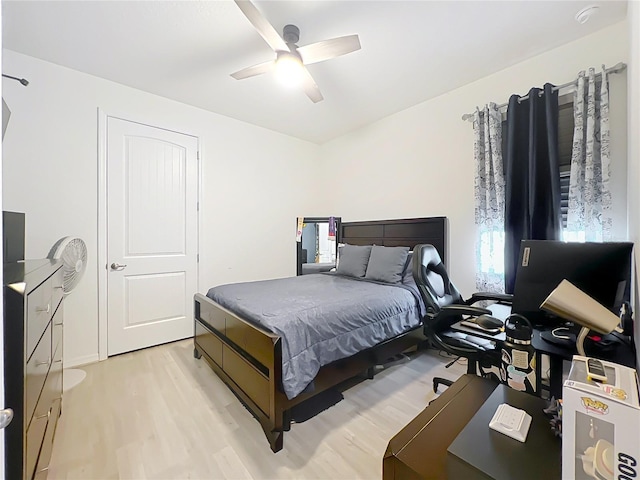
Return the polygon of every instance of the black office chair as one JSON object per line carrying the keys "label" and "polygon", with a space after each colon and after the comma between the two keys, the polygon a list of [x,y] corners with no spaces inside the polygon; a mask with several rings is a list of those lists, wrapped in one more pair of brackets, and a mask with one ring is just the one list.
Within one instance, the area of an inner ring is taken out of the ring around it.
{"label": "black office chair", "polygon": [[[494,365],[500,367],[500,355],[495,349],[488,349],[462,338],[450,337],[442,334],[448,331],[453,324],[463,319],[463,315],[477,316],[485,314],[491,315],[491,310],[472,305],[483,300],[507,304],[512,303],[512,295],[506,294],[482,293],[476,293],[469,299],[465,301],[459,292],[450,280],[447,272],[435,247],[428,244],[415,245],[413,252],[413,275],[425,305],[424,329],[425,335],[433,346],[458,357],[463,357],[467,359],[467,373],[477,374],[476,364],[482,376],[485,368],[489,368]],[[454,382],[437,376],[433,381],[434,393],[440,384],[449,386]]]}

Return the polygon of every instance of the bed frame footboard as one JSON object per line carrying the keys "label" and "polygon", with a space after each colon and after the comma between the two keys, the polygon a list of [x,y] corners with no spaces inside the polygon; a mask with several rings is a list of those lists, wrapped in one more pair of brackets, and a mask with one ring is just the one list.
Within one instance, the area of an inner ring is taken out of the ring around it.
{"label": "bed frame footboard", "polygon": [[260,423],[274,452],[282,448],[283,417],[282,402],[287,399],[279,389],[282,371],[281,337],[249,323],[204,295],[195,294],[195,310],[194,355],[202,355],[215,372],[244,404]]}
{"label": "bed frame footboard", "polygon": [[283,448],[283,433],[290,428],[290,408],[346,380],[366,372],[368,379],[372,377],[373,367],[400,353],[425,341],[421,326],[343,360],[339,360],[321,368],[315,379],[313,392],[300,394],[291,400],[283,393],[281,385],[282,373],[282,350],[280,337],[245,320],[202,294],[196,294],[194,298],[194,358],[203,357],[211,367],[260,423],[273,451],[277,452]]}

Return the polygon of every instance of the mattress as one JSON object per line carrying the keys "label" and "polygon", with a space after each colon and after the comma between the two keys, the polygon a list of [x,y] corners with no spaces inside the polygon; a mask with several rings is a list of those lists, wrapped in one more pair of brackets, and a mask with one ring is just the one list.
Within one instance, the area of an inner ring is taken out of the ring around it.
{"label": "mattress", "polygon": [[212,288],[207,293],[208,297],[243,318],[271,331],[282,337],[282,357],[283,365],[282,380],[284,392],[290,400],[306,389],[315,377],[321,367],[334,361],[345,358],[416,327],[420,324],[423,310],[421,299],[414,282],[389,284],[342,276],[332,273],[287,278],[223,285]]}

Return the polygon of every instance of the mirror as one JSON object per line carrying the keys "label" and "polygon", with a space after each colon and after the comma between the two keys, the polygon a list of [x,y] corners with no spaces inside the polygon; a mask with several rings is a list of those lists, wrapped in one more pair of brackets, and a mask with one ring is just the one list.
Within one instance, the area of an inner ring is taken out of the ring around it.
{"label": "mirror", "polygon": [[[334,268],[336,264],[337,248],[339,241],[341,217],[305,217],[303,223],[302,229],[301,242],[297,242],[297,275],[302,275],[329,271]],[[335,229],[335,236],[329,236],[331,218],[333,218]]]}

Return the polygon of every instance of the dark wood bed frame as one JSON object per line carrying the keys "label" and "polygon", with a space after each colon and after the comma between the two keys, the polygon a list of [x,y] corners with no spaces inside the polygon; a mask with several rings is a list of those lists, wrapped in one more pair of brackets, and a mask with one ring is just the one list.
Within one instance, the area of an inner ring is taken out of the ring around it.
{"label": "dark wood bed frame", "polygon": [[[273,451],[277,452],[283,448],[283,435],[290,427],[290,408],[342,382],[365,372],[369,379],[373,377],[373,367],[425,340],[420,326],[345,359],[339,360],[321,368],[314,380],[313,392],[300,394],[291,400],[287,398],[281,388],[282,368],[281,337],[242,318],[201,294],[195,294],[195,308],[194,357],[199,358],[203,357],[215,372],[227,385],[260,423]],[[408,246],[412,248],[417,244],[426,243],[433,244],[438,250],[442,258],[446,259],[446,217],[441,217],[380,221],[342,223],[339,238],[340,242],[358,245]]]}

